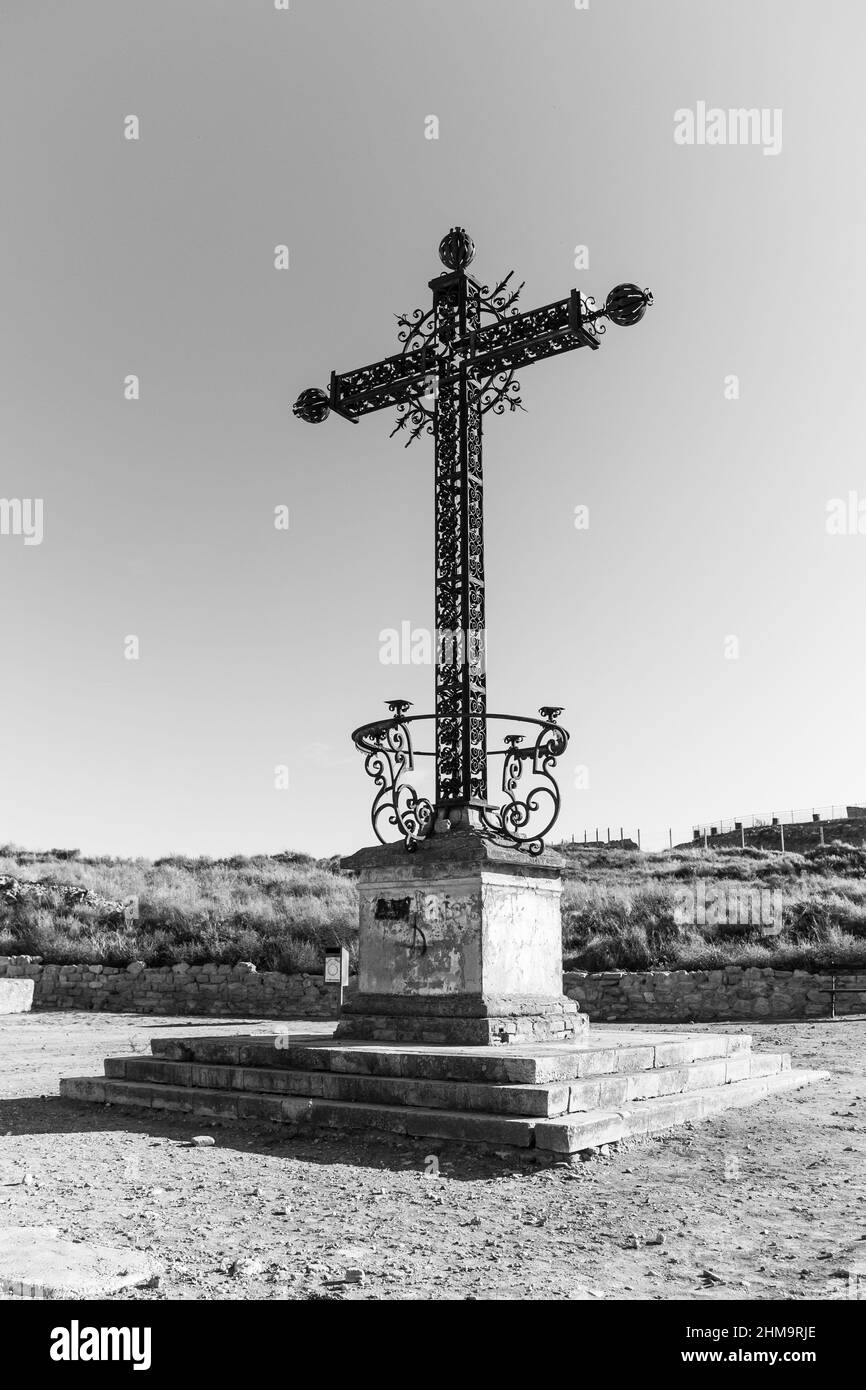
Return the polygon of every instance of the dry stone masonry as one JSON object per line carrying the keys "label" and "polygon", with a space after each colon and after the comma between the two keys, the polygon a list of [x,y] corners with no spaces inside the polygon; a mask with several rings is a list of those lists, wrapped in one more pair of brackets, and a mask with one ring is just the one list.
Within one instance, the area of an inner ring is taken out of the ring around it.
{"label": "dry stone masonry", "polygon": [[[709,971],[565,972],[564,989],[595,1022],[683,1022],[745,1021],[823,1018],[830,1016],[833,975],[756,967],[727,967]],[[863,993],[838,993],[835,1004],[837,1016],[866,1012],[866,971],[847,971],[834,976],[840,991],[857,990]]]}
{"label": "dry stone masonry", "polygon": [[339,1010],[338,993],[319,977],[306,974],[293,975],[259,970],[250,963],[223,965],[214,963],[152,967],[134,961],[126,967],[92,964],[43,964],[37,956],[0,957],[0,981],[32,980],[34,1009],[98,1010],[174,1015],[251,1016],[261,1018],[334,1018]]}
{"label": "dry stone masonry", "polygon": [[[126,968],[94,965],[44,965],[37,956],[0,957],[0,1012],[40,1009],[68,1009],[184,1015],[249,1016],[280,1019],[335,1018],[338,1012],[337,992],[318,976],[260,972],[251,964],[148,967],[137,961]],[[830,1015],[832,975],[793,970],[729,967],[711,971],[567,972],[563,975],[564,997],[579,1004],[581,1014],[599,1022],[708,1022],[826,1018]],[[839,1016],[866,1012],[866,970],[839,972],[835,977],[839,991],[834,1008]]]}

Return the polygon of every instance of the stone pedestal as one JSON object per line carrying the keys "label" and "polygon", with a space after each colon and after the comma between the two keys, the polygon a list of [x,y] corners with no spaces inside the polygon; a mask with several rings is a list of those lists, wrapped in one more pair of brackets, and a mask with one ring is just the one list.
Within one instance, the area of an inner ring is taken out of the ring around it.
{"label": "stone pedestal", "polygon": [[588,1027],[575,1002],[562,995],[561,858],[549,850],[537,857],[492,845],[470,830],[461,828],[427,838],[409,853],[403,844],[371,847],[343,860],[343,867],[359,871],[359,988],[345,999],[336,1037],[379,1041],[474,1045],[573,1040]]}

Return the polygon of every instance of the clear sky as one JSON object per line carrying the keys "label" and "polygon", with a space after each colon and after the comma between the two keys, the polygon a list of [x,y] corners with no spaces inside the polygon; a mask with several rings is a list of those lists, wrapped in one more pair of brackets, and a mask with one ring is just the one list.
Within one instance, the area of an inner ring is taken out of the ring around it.
{"label": "clear sky", "polygon": [[[478,243],[473,273],[488,284],[512,267],[526,283],[522,308],[632,280],[652,288],[656,304],[637,328],[608,330],[601,351],[566,354],[521,374],[526,412],[485,423],[490,708],[532,714],[544,702],[564,705],[573,743],[561,768],[564,834],[624,825],[651,846],[687,836],[693,819],[864,798],[864,534],[828,534],[828,502],[866,494],[863,448],[864,6],[854,0],[647,0],[397,0],[206,0],[3,0],[1,25],[0,496],[43,501],[42,544],[0,534],[0,618],[3,641],[0,839],[123,854],[352,850],[369,841],[370,786],[348,734],[397,695],[432,710],[432,669],[381,664],[382,630],[432,627],[432,444],[390,440],[391,413],[311,428],[291,417],[298,390],[397,350],[395,314],[427,303],[441,235],[459,221]],[[675,112],[706,107],[781,112],[781,144],[677,144]],[[274,246],[289,246],[290,269],[275,269]],[[123,398],[128,375],[140,377],[140,399]],[[574,529],[576,506],[589,506],[589,530]],[[277,506],[290,507],[289,531],[274,528]],[[576,246],[589,247],[589,269],[575,269]],[[139,117],[139,139],[124,138],[127,116]],[[288,767],[288,790],[275,789],[275,767]]]}

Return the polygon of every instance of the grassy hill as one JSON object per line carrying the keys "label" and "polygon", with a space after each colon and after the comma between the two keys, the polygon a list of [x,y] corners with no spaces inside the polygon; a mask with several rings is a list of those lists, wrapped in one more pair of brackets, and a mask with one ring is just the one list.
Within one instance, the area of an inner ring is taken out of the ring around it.
{"label": "grassy hill", "polygon": [[[74,851],[26,852],[7,845],[0,849],[0,954],[35,954],[47,961],[123,964],[136,959],[152,964],[251,961],[261,968],[291,972],[320,970],[324,946],[346,944],[355,958],[357,947],[357,893],[353,877],[340,872],[336,860],[315,860],[301,853],[221,859],[170,857],[155,861],[81,857]],[[812,969],[866,964],[866,849],[831,844],[797,855],[750,849],[653,853],[563,846],[568,863],[563,900],[563,946],[565,965],[573,969],[712,968],[726,963]],[[676,925],[677,891],[698,883],[726,892],[745,887],[779,892],[781,928],[776,935]],[[137,898],[137,914],[124,913],[123,899]]]}
{"label": "grassy hill", "polygon": [[[563,900],[563,946],[566,968],[590,970],[668,968],[708,969],[730,964],[820,969],[827,965],[852,966],[866,964],[866,849],[833,843],[799,854],[750,849],[684,850],[656,853],[562,847],[569,863]],[[777,934],[766,936],[759,931],[676,925],[677,892],[702,882],[708,897],[712,891],[726,895],[755,890],[778,894],[779,917]]]}
{"label": "grassy hill", "polygon": [[[87,858],[56,851],[32,856],[5,845],[0,851],[0,954],[39,954],[47,961],[123,964],[136,959],[152,964],[253,961],[259,968],[295,972],[320,969],[323,947],[342,943],[354,948],[357,935],[357,896],[353,880],[337,872],[335,864],[299,854],[218,860],[171,857],[152,862],[141,859]],[[137,898],[137,915],[126,921],[121,904],[126,898]],[[10,889],[8,878],[17,884],[39,884],[41,891]],[[77,902],[68,890],[71,885],[86,892]]]}

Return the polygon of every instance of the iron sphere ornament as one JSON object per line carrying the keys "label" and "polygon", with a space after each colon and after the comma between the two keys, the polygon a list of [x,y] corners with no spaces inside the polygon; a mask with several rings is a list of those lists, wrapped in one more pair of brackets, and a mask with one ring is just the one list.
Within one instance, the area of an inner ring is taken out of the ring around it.
{"label": "iron sphere ornament", "polygon": [[453,227],[440,243],[439,251],[440,259],[447,268],[453,271],[464,269],[471,264],[475,256],[475,245],[473,240],[466,230],[460,227]]}
{"label": "iron sphere ornament", "polygon": [[326,420],[330,412],[330,407],[327,395],[318,388],[311,388],[301,392],[293,407],[293,414],[298,418],[308,423],[321,423]]}
{"label": "iron sphere ornament", "polygon": [[650,292],[630,283],[617,285],[609,294],[605,306],[605,314],[611,321],[619,326],[633,326],[643,318],[647,307],[652,304],[653,298]]}

